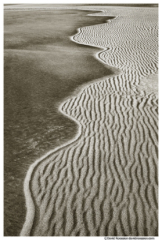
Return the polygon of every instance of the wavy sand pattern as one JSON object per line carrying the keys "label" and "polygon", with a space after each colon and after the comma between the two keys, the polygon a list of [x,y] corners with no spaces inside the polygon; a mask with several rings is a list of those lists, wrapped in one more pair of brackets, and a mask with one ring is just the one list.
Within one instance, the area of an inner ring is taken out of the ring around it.
{"label": "wavy sand pattern", "polygon": [[81,28],[73,39],[78,43],[105,48],[98,56],[105,63],[121,70],[119,75],[91,84],[83,89],[79,95],[68,100],[61,105],[61,112],[76,120],[81,128],[77,138],[70,143],[56,150],[52,153],[31,165],[25,180],[25,191],[27,206],[27,212],[26,221],[20,235],[35,236],[112,236],[116,235],[153,236],[157,235],[158,217],[158,173],[157,169],[158,137],[158,115],[157,111],[158,101],[156,94],[140,90],[140,80],[156,73],[158,67],[157,8],[119,8],[111,7],[106,11],[97,15],[118,16],[109,23],[88,27]]}

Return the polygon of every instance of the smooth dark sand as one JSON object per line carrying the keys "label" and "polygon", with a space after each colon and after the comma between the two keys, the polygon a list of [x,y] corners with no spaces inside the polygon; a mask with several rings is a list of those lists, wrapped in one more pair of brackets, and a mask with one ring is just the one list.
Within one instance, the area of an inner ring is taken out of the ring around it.
{"label": "smooth dark sand", "polygon": [[4,104],[5,119],[4,123],[5,127],[4,131],[5,141],[5,192],[5,211],[4,236],[15,236],[19,235],[21,229],[25,218],[25,205],[23,191],[23,182],[28,168],[33,161],[49,150],[55,148],[73,137],[76,133],[78,128],[75,123],[58,112],[59,103],[65,98],[71,95],[78,86],[90,81],[114,73],[95,59],[93,55],[99,50],[90,47],[77,44],[71,41],[69,37],[75,34],[77,28],[106,22],[108,17],[87,16],[87,14],[93,12],[72,10],[32,11],[23,11],[5,11],[4,16],[4,44],[5,48],[4,55],[4,95],[5,99]]}

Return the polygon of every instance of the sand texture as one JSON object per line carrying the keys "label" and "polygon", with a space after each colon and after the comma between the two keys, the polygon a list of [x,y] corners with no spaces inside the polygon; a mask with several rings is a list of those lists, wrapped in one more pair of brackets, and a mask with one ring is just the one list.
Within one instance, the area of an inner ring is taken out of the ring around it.
{"label": "sand texture", "polygon": [[4,188],[4,236],[11,236],[19,235],[25,220],[26,209],[23,188],[23,183],[28,169],[31,164],[46,153],[72,139],[77,134],[79,126],[71,119],[62,114],[58,109],[61,103],[71,96],[77,95],[81,88],[88,83],[106,76],[112,76],[116,71],[94,58],[94,54],[101,50],[90,46],[79,44],[71,40],[70,36],[75,35],[80,26],[89,26],[104,23],[110,18],[106,16],[86,16],[93,11],[83,11],[76,9],[53,9],[43,11],[40,9],[30,11],[24,10],[5,11],[4,16],[4,98],[4,168],[4,179],[5,183]]}
{"label": "sand texture", "polygon": [[80,28],[72,40],[78,43],[103,48],[96,57],[105,64],[119,69],[120,73],[115,76],[103,79],[87,86],[76,96],[70,98],[61,104],[60,111],[67,116],[77,122],[79,126],[79,131],[76,138],[43,157],[31,165],[25,179],[24,188],[27,210],[26,220],[20,236],[152,236],[158,235],[158,155],[158,100],[157,91],[148,91],[144,84],[140,88],[141,79],[145,79],[146,84],[158,71],[158,43],[157,8],[139,8],[109,7],[105,12],[93,15],[115,16],[116,18],[104,24]]}

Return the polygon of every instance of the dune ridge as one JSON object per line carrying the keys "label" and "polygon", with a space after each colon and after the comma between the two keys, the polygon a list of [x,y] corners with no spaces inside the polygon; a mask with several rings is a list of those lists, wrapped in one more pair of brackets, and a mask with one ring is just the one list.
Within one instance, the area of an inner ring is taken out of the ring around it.
{"label": "dune ridge", "polygon": [[77,122],[81,127],[75,139],[38,160],[30,167],[25,180],[24,186],[27,208],[27,214],[25,222],[20,236],[142,236],[154,236],[158,235],[158,144],[158,99],[154,92],[150,93],[140,89],[140,79],[156,73],[158,68],[157,18],[157,10],[150,8],[146,9],[134,8],[121,8],[111,7],[100,15],[118,16],[110,22],[103,24],[81,28],[72,39],[78,43],[99,47],[105,49],[97,55],[103,62],[111,66],[119,68],[122,72],[118,75],[91,84],[83,89],[78,95],[65,101],[60,107],[60,111]]}

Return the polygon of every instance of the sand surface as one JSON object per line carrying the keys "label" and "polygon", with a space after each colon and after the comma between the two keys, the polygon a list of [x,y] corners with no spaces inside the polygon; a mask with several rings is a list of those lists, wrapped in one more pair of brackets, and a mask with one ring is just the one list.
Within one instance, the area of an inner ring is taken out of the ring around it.
{"label": "sand surface", "polygon": [[31,163],[32,163],[46,152],[62,144],[75,136],[79,126],[73,121],[58,111],[58,107],[63,100],[72,95],[76,95],[78,90],[74,91],[80,86],[103,76],[112,75],[114,69],[100,63],[93,55],[97,53],[97,49],[89,46],[84,46],[71,41],[70,36],[76,33],[79,26],[90,25],[106,22],[108,16],[90,17],[86,15],[91,11],[65,10],[56,9],[45,11],[38,10],[36,11],[5,11],[4,17],[4,43],[5,47],[4,54],[4,77],[5,81],[4,88],[5,102],[4,100],[5,124],[5,209],[5,227],[4,231],[6,236],[12,236],[19,235],[20,231],[25,220],[25,203],[23,191],[23,182],[27,171]]}
{"label": "sand surface", "polygon": [[116,18],[106,23],[93,26],[89,26],[78,29],[78,33],[73,36],[73,41],[82,44],[103,48],[96,55],[98,61],[120,70],[116,76],[106,77],[83,88],[79,94],[68,99],[60,105],[60,111],[69,118],[77,122],[79,129],[75,138],[34,162],[30,167],[25,178],[24,189],[27,209],[26,220],[21,232],[21,236],[158,236],[158,230],[158,155],[158,107],[157,80],[158,60],[158,17],[157,8],[107,7],[103,13],[92,14],[95,16],[115,16]]}

